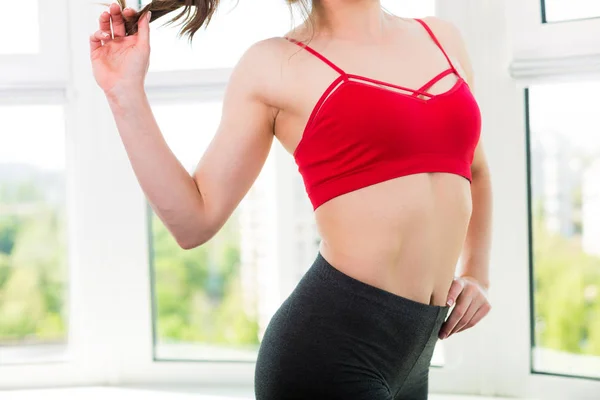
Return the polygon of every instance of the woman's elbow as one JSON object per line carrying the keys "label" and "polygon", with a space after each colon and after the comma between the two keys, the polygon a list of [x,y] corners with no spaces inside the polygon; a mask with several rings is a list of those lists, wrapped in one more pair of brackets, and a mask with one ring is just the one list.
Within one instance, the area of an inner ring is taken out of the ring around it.
{"label": "woman's elbow", "polygon": [[206,243],[214,237],[223,226],[226,219],[219,216],[224,214],[213,211],[207,212],[206,207],[203,212],[193,213],[191,217],[189,217],[184,225],[182,224],[179,229],[173,229],[172,233],[180,247],[185,250],[190,250],[198,247]]}
{"label": "woman's elbow", "polygon": [[196,229],[189,231],[179,234],[175,234],[173,235],[176,241],[180,248],[184,250],[191,250],[200,246],[208,242],[215,234],[212,230],[202,229]]}
{"label": "woman's elbow", "polygon": [[180,248],[184,250],[191,250],[200,246],[206,242],[204,241],[194,240],[190,240],[186,238],[187,239],[177,239],[177,242]]}

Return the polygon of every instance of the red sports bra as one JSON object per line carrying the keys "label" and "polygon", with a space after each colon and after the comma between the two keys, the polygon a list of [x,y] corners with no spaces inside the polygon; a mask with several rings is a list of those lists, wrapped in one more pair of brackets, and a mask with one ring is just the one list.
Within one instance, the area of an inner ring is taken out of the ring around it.
{"label": "red sports bra", "polygon": [[[325,91],[313,109],[300,141],[293,154],[314,210],[327,201],[343,194],[378,183],[406,175],[429,172],[445,172],[459,175],[471,181],[471,166],[475,149],[480,137],[481,119],[480,109],[467,84],[460,76],[432,31],[424,21],[418,19],[445,56],[450,66],[417,90],[410,89],[389,83],[347,73],[310,47],[293,39],[285,38],[302,47],[320,59],[340,74]],[[450,74],[455,74],[459,80],[449,91],[435,95],[427,92],[437,81]]]}

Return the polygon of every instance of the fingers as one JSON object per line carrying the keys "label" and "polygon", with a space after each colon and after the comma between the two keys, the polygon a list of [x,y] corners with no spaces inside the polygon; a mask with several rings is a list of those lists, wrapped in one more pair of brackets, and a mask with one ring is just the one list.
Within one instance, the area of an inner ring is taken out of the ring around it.
{"label": "fingers", "polygon": [[461,330],[469,322],[484,303],[484,299],[473,299],[469,307],[463,316],[458,322],[454,328],[449,333],[448,331],[447,337],[449,337],[453,334]]}
{"label": "fingers", "polygon": [[110,7],[110,16],[112,20],[112,25],[115,38],[120,37],[125,37],[125,25],[123,16],[121,11],[121,7],[118,4],[114,3]]}
{"label": "fingers", "polygon": [[111,15],[110,13],[105,11],[101,15],[99,21],[99,29],[100,31],[111,32],[111,28],[110,21]]}
{"label": "fingers", "polygon": [[150,41],[150,34],[149,21],[151,16],[151,12],[148,12],[139,19],[138,24],[138,39],[141,45],[149,45]]}
{"label": "fingers", "polygon": [[137,13],[137,11],[133,9],[128,7],[123,10],[123,16],[128,20],[134,17]]}
{"label": "fingers", "polygon": [[456,305],[452,311],[449,317],[442,326],[438,335],[439,339],[446,339],[467,312],[473,300],[472,295],[470,291],[461,292],[456,301]]}
{"label": "fingers", "polygon": [[456,303],[456,301],[461,292],[463,291],[465,284],[464,280],[460,278],[455,278],[452,283],[448,294],[447,301],[447,306],[451,306]]}
{"label": "fingers", "polygon": [[102,47],[102,41],[96,37],[96,34],[92,34],[90,37],[90,48],[91,52],[93,52],[99,48]]}
{"label": "fingers", "polygon": [[456,333],[470,328],[477,324],[480,320],[488,314],[491,309],[491,305],[490,304],[486,302],[477,310],[473,316],[468,322],[468,323],[461,328],[456,331]]}
{"label": "fingers", "polygon": [[[126,21],[132,20],[137,15],[137,11],[131,8],[128,7],[123,10],[123,15]],[[132,33],[131,32],[127,32],[127,28],[125,27],[124,27],[126,36],[127,35]]]}
{"label": "fingers", "polygon": [[110,40],[112,40],[110,33],[101,31],[99,30],[90,36],[90,47],[92,52],[94,51]]}
{"label": "fingers", "polygon": [[100,31],[101,30],[97,31],[92,35],[97,39],[100,40],[105,43],[111,40],[112,40],[112,38],[110,32]]}
{"label": "fingers", "polygon": [[[132,18],[138,13],[133,9],[128,7],[122,10],[118,4],[114,3],[110,5],[109,10],[102,13],[99,19],[99,30],[107,32],[113,32],[115,38],[118,37],[123,37],[126,35],[125,20]],[[111,26],[111,19],[112,21],[112,29]]]}

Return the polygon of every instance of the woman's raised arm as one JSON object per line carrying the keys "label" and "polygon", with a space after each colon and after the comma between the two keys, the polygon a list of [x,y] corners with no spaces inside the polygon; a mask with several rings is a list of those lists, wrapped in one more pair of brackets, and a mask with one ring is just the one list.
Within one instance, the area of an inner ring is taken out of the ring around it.
{"label": "woman's raised arm", "polygon": [[[144,90],[144,82],[148,67],[150,50],[149,39],[149,18],[140,18],[136,35],[126,36],[120,7],[114,3],[100,18],[100,30],[91,36],[90,41],[94,76],[107,97],[121,137],[136,176],[153,209],[182,247],[188,249],[204,243],[217,233],[253,184],[263,166],[273,141],[273,127],[275,112],[264,99],[264,70],[257,67],[268,44],[260,43],[248,50],[234,70],[226,91],[221,122],[217,132],[203,156],[193,176],[186,171],[167,145],[155,119]],[[215,135],[202,130],[202,120],[189,128],[189,135]],[[112,18],[114,38],[111,34],[110,24]],[[125,16],[136,11],[124,10]]]}

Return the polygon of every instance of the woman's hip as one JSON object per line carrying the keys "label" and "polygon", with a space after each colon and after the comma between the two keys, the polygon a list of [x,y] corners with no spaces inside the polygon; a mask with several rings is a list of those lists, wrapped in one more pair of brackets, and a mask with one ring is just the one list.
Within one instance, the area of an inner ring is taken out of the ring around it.
{"label": "woman's hip", "polygon": [[[421,303],[390,293],[357,280],[336,269],[319,254],[313,264],[275,314],[266,330],[260,349],[256,369],[256,381],[257,399],[284,398],[302,398],[301,393],[305,392],[305,396],[326,396],[330,398],[354,398],[339,390],[356,393],[373,388],[395,394],[415,376],[426,379],[427,371],[413,371],[428,367],[439,330],[448,312],[448,307],[433,306]],[[290,393],[296,393],[299,397],[293,397]]]}

